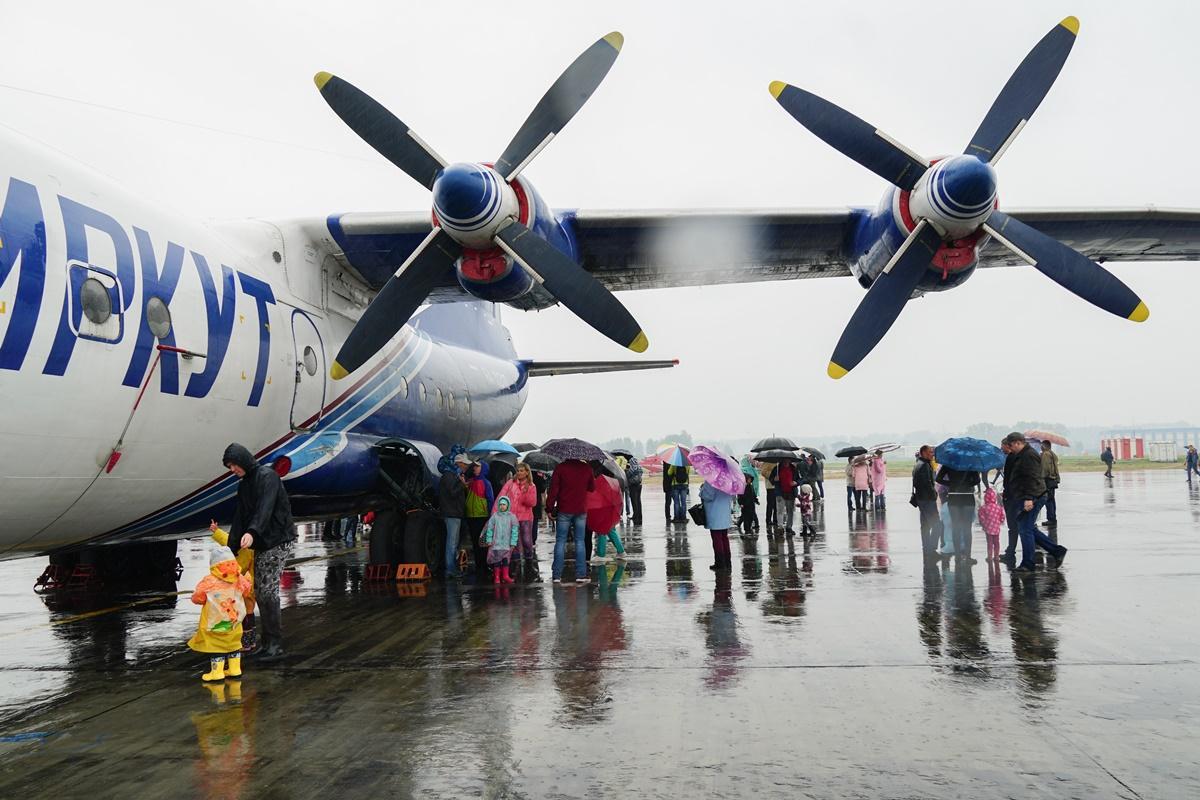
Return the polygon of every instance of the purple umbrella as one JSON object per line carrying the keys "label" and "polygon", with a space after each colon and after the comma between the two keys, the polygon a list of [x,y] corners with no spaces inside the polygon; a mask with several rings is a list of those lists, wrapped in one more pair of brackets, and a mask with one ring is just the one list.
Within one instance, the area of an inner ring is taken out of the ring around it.
{"label": "purple umbrella", "polygon": [[689,458],[697,473],[708,483],[720,491],[734,495],[739,495],[745,490],[745,478],[739,462],[710,447],[703,445],[696,445],[690,452]]}

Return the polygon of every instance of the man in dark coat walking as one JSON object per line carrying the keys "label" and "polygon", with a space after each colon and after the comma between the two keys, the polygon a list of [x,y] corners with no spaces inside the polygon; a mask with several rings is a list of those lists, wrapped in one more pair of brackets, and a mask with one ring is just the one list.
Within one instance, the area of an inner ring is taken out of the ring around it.
{"label": "man in dark coat walking", "polygon": [[292,553],[295,533],[289,500],[279,475],[269,466],[259,465],[249,450],[238,443],[232,443],[224,451],[223,463],[239,480],[236,505],[230,528],[229,545],[235,554],[242,548],[254,549],[254,583],[261,644],[256,656],[259,662],[277,661],[284,657],[279,593],[281,572]]}
{"label": "man in dark coat walking", "polygon": [[1041,546],[1054,556],[1060,566],[1065,558],[1068,548],[1056,544],[1037,527],[1037,517],[1046,501],[1046,488],[1040,456],[1035,449],[1028,447],[1024,435],[1018,432],[1012,432],[1005,439],[1015,457],[1006,489],[1006,500],[1010,495],[1013,503],[1019,503],[1018,525],[1022,548],[1022,560],[1016,571],[1021,572],[1033,572],[1035,568],[1034,552],[1037,546]]}

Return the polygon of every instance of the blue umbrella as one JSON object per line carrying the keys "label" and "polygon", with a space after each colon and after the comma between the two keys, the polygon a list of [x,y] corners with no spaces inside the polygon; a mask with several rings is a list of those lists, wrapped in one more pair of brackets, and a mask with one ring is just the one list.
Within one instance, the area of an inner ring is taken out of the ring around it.
{"label": "blue umbrella", "polygon": [[983,472],[993,469],[1003,469],[1005,462],[1005,455],[996,445],[984,440],[968,437],[957,437],[948,439],[935,448],[935,458],[940,465],[961,471],[976,471]]}
{"label": "blue umbrella", "polygon": [[508,453],[516,455],[520,452],[511,445],[505,442],[498,440],[485,440],[477,443],[469,449],[469,453]]}

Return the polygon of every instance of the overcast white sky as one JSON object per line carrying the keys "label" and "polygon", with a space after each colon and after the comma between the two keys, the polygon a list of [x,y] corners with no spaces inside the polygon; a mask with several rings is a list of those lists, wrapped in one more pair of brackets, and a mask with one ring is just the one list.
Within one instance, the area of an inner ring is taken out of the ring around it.
{"label": "overcast white sky", "polygon": [[[286,217],[355,210],[425,210],[429,194],[359,141],[328,109],[311,82],[313,72],[329,69],[372,93],[450,160],[493,160],[560,70],[596,38],[615,28],[627,36],[619,61],[589,104],[524,174],[559,208],[780,207],[875,205],[883,190],[880,179],[828,148],[787,116],[766,91],[771,79],[785,80],[826,95],[924,154],[960,151],[1009,75],[1032,45],[1067,13],[1081,17],[1080,38],[1056,85],[999,167],[1001,207],[1120,205],[1200,206],[1195,101],[1200,65],[1200,4],[1180,2],[937,2],[701,2],[323,2],[5,3],[0,83],[297,145],[289,146],[186,127],[1,88],[6,123],[119,178],[138,192],[200,217]],[[1148,302],[1152,319],[1138,326],[1094,309],[1029,269],[982,271],[960,289],[912,303],[876,351],[849,377],[836,383],[824,376],[828,357],[863,290],[845,279],[627,293],[620,296],[650,334],[650,357],[680,357],[682,365],[668,372],[538,379],[513,438],[572,433],[590,438],[644,437],[684,428],[700,436],[753,436],[764,432],[885,430],[1037,418],[1092,425],[1188,419],[1200,385],[1193,358],[1200,265],[1110,265]],[[505,315],[523,356],[549,359],[621,359],[628,354],[559,309]],[[1032,302],[1046,309],[1036,316],[1012,311]]]}

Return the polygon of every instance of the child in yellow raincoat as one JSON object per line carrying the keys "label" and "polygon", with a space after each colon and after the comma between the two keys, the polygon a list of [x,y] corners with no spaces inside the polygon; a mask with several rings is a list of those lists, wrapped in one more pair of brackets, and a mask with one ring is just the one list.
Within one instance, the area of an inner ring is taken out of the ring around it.
{"label": "child in yellow raincoat", "polygon": [[[234,553],[242,574],[247,577],[253,582],[254,568],[254,549],[236,547],[237,541],[230,547],[229,533],[219,527],[216,521],[212,520],[209,527],[212,538],[217,544],[224,547],[229,546]],[[256,646],[255,639],[255,607],[256,601],[254,591],[252,586],[250,593],[245,596],[246,616],[243,622],[243,652],[249,652]]]}
{"label": "child in yellow raincoat", "polygon": [[216,547],[210,555],[210,574],[201,579],[191,597],[193,603],[202,606],[198,630],[187,644],[192,650],[211,654],[210,671],[201,676],[205,682],[224,680],[225,676],[236,677],[241,676],[241,653],[242,621],[246,614],[245,598],[252,590],[252,581],[241,570],[232,552],[226,547]]}

